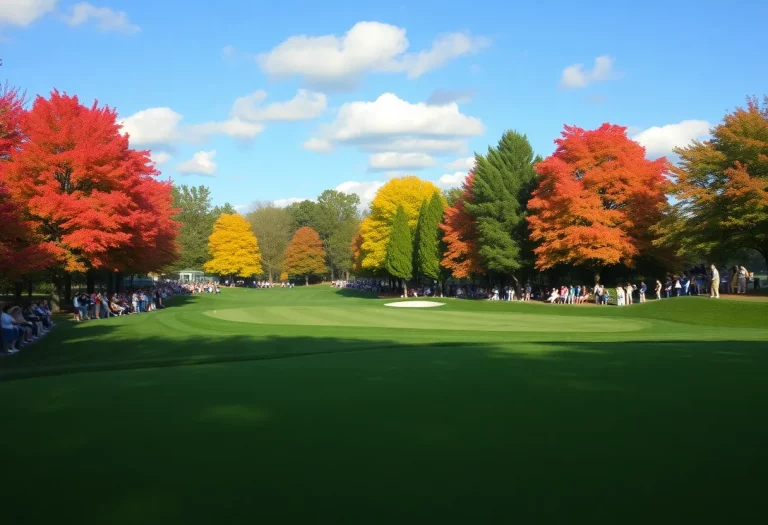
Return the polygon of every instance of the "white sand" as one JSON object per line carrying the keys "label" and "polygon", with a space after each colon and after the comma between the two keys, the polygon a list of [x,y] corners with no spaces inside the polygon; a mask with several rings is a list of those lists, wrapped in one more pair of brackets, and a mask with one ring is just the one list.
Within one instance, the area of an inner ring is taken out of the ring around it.
{"label": "white sand", "polygon": [[408,308],[425,308],[441,306],[445,304],[445,303],[430,301],[399,301],[401,302],[386,303],[385,306],[393,307]]}

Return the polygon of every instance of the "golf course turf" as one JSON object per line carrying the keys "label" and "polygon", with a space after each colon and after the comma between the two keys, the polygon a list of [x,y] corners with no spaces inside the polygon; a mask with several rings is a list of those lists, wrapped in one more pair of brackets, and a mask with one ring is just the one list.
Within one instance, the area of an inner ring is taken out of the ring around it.
{"label": "golf course turf", "polygon": [[363,293],[318,286],[292,289],[224,289],[221,295],[175,297],[164,311],[78,324],[62,322],[43,340],[17,355],[0,359],[1,485],[0,520],[9,525],[40,523],[117,524],[322,523],[348,524],[597,523],[762,523],[768,476],[768,302],[689,297],[618,307],[442,300],[444,307],[421,309],[383,307],[388,302]]}

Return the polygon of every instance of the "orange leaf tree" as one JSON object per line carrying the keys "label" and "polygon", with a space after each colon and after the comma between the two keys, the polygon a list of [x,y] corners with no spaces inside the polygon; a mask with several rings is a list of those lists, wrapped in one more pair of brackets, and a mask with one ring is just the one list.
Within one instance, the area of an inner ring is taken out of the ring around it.
{"label": "orange leaf tree", "polygon": [[672,170],[676,180],[672,187],[672,194],[678,201],[671,207],[657,230],[662,236],[658,243],[675,249],[679,257],[712,257],[716,260],[725,260],[737,250],[746,248],[758,250],[768,262],[768,97],[764,97],[762,107],[755,98],[747,99],[747,106],[725,116],[722,122],[711,131],[713,138],[704,142],[697,142],[675,151],[680,157],[679,165]]}
{"label": "orange leaf tree", "polygon": [[475,274],[483,273],[479,251],[477,226],[475,218],[466,210],[465,204],[472,201],[474,178],[474,172],[470,171],[462,185],[461,192],[454,205],[445,209],[443,222],[440,226],[444,233],[443,241],[445,245],[445,250],[441,265],[451,272],[452,277],[459,279],[470,277]]}
{"label": "orange leaf tree", "polygon": [[130,270],[150,271],[173,256],[178,225],[171,218],[170,185],[156,181],[158,174],[147,153],[129,149],[128,136],[121,134],[116,111],[108,107],[99,107],[95,102],[90,108],[81,104],[77,97],[53,91],[49,99],[38,97],[21,123],[25,139],[17,150],[11,153],[12,161],[4,171],[3,177],[15,201],[24,203],[27,215],[46,250],[54,257],[56,272],[85,271],[89,269]]}
{"label": "orange leaf tree", "polygon": [[299,277],[303,276],[307,285],[309,281],[309,276],[324,274],[327,270],[325,263],[325,254],[322,242],[317,232],[311,228],[306,226],[298,229],[294,235],[286,250],[283,265],[283,270],[291,276]]}
{"label": "orange leaf tree", "polygon": [[556,140],[557,148],[552,155],[535,166],[541,180],[528,205],[531,214],[528,218],[532,240],[539,244],[534,250],[537,268],[546,269],[561,263],[585,266],[595,272],[595,278],[598,282],[600,267],[621,263],[631,266],[639,253],[650,246],[649,228],[659,221],[665,199],[664,190],[667,161],[663,158],[653,161],[646,159],[644,148],[627,137],[626,128],[606,123],[596,130],[586,130],[576,127],[566,126],[561,138]]}

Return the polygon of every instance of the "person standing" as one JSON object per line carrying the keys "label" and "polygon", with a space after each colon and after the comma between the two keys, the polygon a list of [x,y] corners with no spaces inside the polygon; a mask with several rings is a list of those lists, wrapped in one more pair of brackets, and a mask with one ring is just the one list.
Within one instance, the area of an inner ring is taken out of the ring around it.
{"label": "person standing", "polygon": [[719,298],[720,278],[719,272],[713,263],[711,266],[711,283],[710,298]]}
{"label": "person standing", "polygon": [[746,294],[747,280],[749,276],[749,272],[747,270],[744,266],[739,266],[738,270],[737,293],[740,294]]}
{"label": "person standing", "polygon": [[657,279],[655,288],[656,298],[658,300],[662,299],[661,298],[662,285],[660,281],[660,280]]}
{"label": "person standing", "polygon": [[639,292],[639,302],[641,303],[645,303],[645,294],[647,290],[647,285],[643,282],[641,282],[641,286]]}

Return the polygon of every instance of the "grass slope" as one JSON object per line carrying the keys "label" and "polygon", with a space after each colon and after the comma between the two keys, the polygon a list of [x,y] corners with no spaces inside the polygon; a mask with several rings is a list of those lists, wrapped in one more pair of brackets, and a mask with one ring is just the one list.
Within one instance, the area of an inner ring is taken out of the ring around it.
{"label": "grass slope", "polygon": [[152,314],[59,327],[40,344],[0,364],[0,420],[3,424],[2,515],[14,524],[60,521],[86,523],[449,523],[542,523],[755,522],[762,517],[763,491],[768,474],[768,422],[768,304],[686,297],[624,308],[454,301],[436,309],[399,311],[365,294],[315,287],[290,290],[225,290],[221,296],[178,298],[170,309]]}

